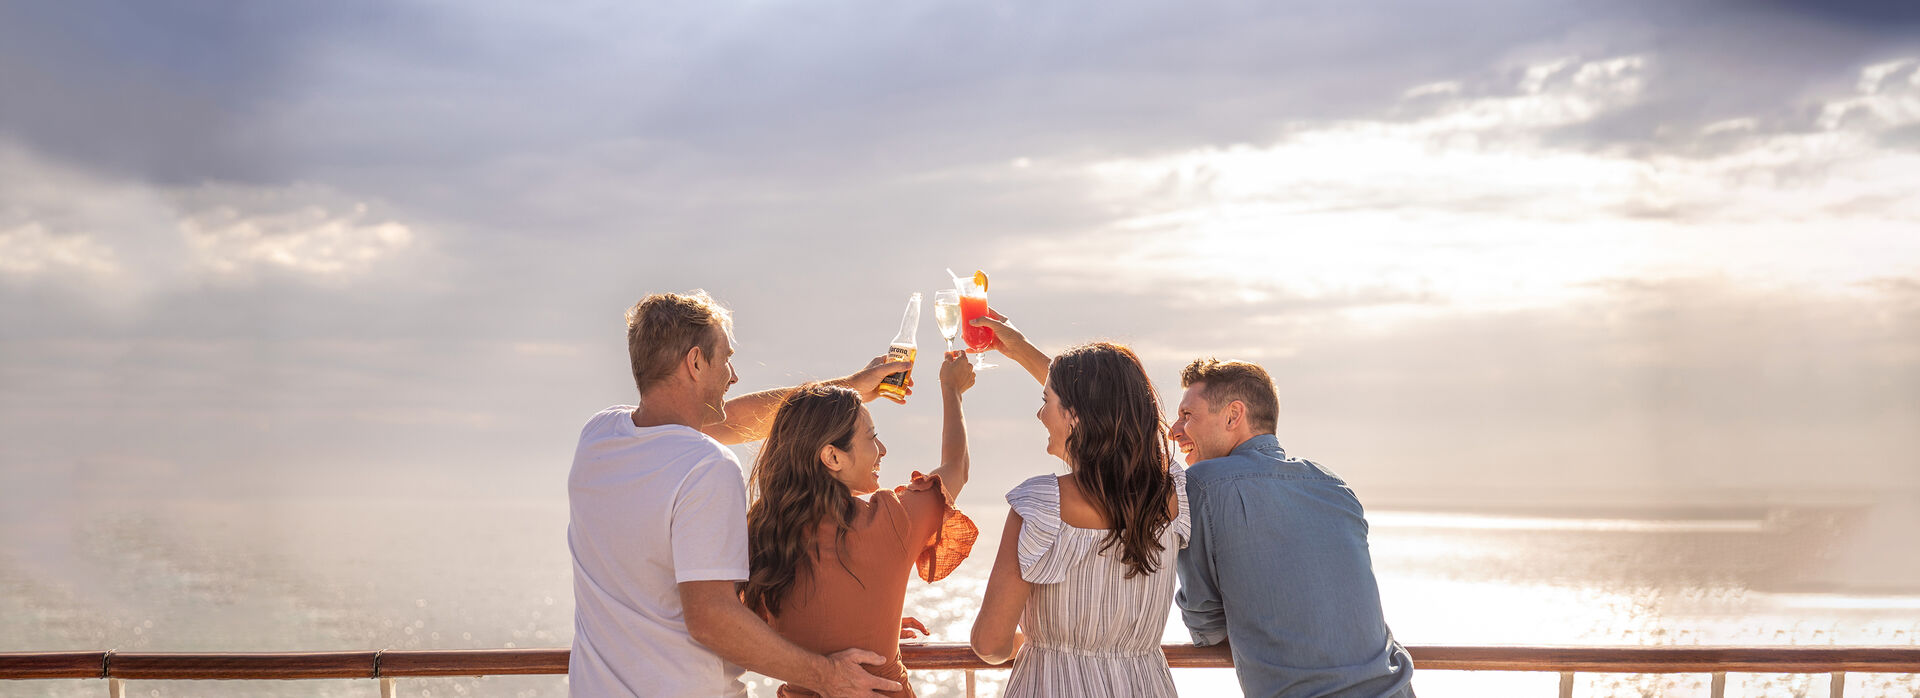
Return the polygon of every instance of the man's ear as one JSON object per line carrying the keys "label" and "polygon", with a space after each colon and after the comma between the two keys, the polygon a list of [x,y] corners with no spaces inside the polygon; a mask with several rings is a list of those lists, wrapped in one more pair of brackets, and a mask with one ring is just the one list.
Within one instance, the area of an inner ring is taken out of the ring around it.
{"label": "man's ear", "polygon": [[687,371],[689,378],[694,378],[707,367],[708,361],[700,347],[696,345],[688,349],[687,353],[683,357],[683,369]]}
{"label": "man's ear", "polygon": [[1229,429],[1235,429],[1246,424],[1248,410],[1244,402],[1238,400],[1234,400],[1226,407],[1225,426]]}

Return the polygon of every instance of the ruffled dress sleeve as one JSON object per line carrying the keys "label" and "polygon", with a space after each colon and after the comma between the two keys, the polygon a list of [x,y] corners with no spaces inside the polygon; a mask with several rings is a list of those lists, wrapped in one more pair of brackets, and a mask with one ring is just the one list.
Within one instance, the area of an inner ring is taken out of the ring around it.
{"label": "ruffled dress sleeve", "polygon": [[1172,477],[1178,503],[1176,518],[1170,523],[1170,527],[1177,537],[1179,549],[1187,548],[1191,533],[1191,522],[1184,468],[1177,464],[1171,464],[1168,471]]}
{"label": "ruffled dress sleeve", "polygon": [[1054,475],[1044,475],[1029,479],[1009,492],[1006,499],[1022,520],[1017,549],[1021,574],[1026,581],[1037,584],[1052,584],[1064,581],[1070,570],[1089,554],[1098,536],[1076,535],[1069,533],[1060,516],[1060,498],[1058,481]]}
{"label": "ruffled dress sleeve", "polygon": [[954,505],[953,498],[938,475],[928,476],[916,471],[912,475],[910,483],[893,489],[907,513],[908,523],[904,541],[910,554],[914,554],[916,571],[924,581],[935,582],[951,574],[969,555],[978,535],[977,525]]}

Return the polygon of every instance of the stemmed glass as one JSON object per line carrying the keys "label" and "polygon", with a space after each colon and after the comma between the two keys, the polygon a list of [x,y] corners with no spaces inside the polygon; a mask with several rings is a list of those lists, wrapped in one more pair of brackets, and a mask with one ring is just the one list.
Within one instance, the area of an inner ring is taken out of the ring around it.
{"label": "stemmed glass", "polygon": [[941,333],[946,341],[946,350],[953,351],[953,342],[960,328],[961,318],[959,291],[954,289],[936,291],[934,298],[935,317]]}
{"label": "stemmed glass", "polygon": [[957,288],[961,331],[968,348],[969,357],[977,371],[997,367],[997,365],[986,362],[984,354],[991,346],[995,338],[992,327],[976,326],[971,324],[974,319],[989,316],[986,289],[972,278],[954,277]]}

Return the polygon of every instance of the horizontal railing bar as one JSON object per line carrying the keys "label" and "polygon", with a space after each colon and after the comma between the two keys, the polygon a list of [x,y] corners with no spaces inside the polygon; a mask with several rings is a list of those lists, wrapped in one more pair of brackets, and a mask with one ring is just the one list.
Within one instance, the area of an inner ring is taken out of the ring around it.
{"label": "horizontal railing bar", "polygon": [[107,659],[107,677],[125,679],[312,679],[373,678],[379,651],[351,651],[345,652],[260,653],[213,653],[203,654],[115,652]]}
{"label": "horizontal railing bar", "polygon": [[[114,678],[129,679],[294,679],[565,674],[570,650],[562,648],[520,649],[274,653],[182,653],[72,652],[0,653],[0,679]],[[1920,647],[1552,647],[1530,646],[1409,646],[1416,667],[1425,670],[1632,673],[1815,673],[1850,672],[1920,674]],[[966,644],[955,643],[915,643],[900,647],[905,666],[917,670],[985,670],[1009,668],[980,661]],[[1171,668],[1231,668],[1231,657],[1222,648],[1166,645],[1162,648]]]}
{"label": "horizontal railing bar", "polygon": [[0,653],[0,678],[24,679],[101,678],[106,675],[106,651],[74,652]]}
{"label": "horizontal railing bar", "polygon": [[1892,673],[1920,673],[1920,647],[1564,647],[1424,646],[1410,649],[1416,668],[1436,670],[1536,671],[1619,673],[1821,673],[1845,671]]}
{"label": "horizontal railing bar", "polygon": [[562,674],[567,673],[570,651],[564,648],[547,649],[525,649],[450,650],[410,651],[390,650],[381,654],[377,669],[379,677],[416,677],[441,676]]}

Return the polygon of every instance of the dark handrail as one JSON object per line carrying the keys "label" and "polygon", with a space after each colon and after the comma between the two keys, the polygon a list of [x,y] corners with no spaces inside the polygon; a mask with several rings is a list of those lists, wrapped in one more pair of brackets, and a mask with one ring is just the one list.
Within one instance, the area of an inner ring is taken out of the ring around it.
{"label": "dark handrail", "polygon": [[[107,651],[0,653],[0,679],[120,678],[126,679],[306,679],[551,674],[566,674],[569,649],[412,650],[280,653],[159,653]],[[1828,673],[1833,672],[1920,673],[1920,647],[1554,647],[1530,646],[1409,646],[1416,667],[1428,670],[1637,673]],[[990,665],[978,659],[967,645],[955,643],[902,644],[902,656],[907,668],[921,670],[985,670],[1009,668],[1007,664]],[[1162,647],[1172,668],[1231,668],[1231,657],[1217,647],[1197,647],[1181,644]]]}

